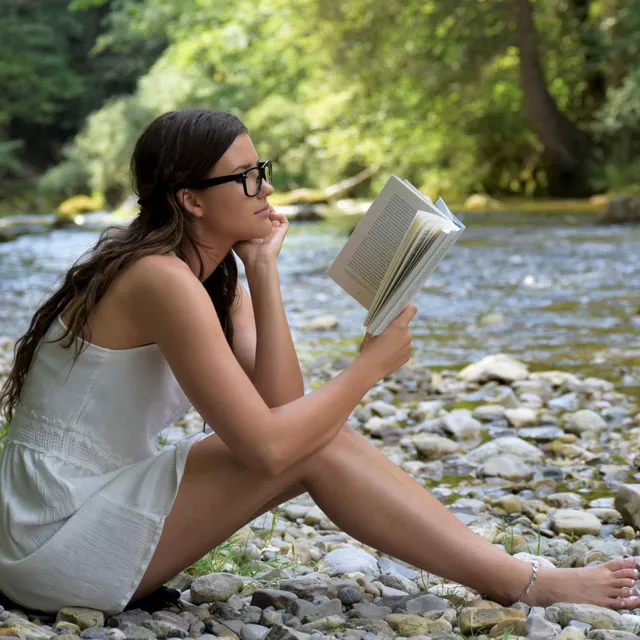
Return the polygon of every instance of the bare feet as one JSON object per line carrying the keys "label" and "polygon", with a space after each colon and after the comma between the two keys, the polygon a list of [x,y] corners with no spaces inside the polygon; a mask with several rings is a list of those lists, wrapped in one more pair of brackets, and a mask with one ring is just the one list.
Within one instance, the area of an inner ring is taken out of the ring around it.
{"label": "bare feet", "polygon": [[633,596],[633,587],[638,576],[635,558],[619,558],[597,566],[574,569],[563,569],[539,568],[536,582],[528,595],[521,600],[529,605],[547,606],[556,602],[565,602],[591,604],[614,609],[632,609],[640,606],[640,597]]}

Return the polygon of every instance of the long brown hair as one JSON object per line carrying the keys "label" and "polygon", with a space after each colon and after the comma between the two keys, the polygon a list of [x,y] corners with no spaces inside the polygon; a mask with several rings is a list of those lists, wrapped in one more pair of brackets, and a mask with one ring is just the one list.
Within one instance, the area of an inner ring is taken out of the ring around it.
{"label": "long brown hair", "polygon": [[[118,273],[137,260],[148,255],[174,253],[186,262],[185,245],[194,248],[199,261],[199,278],[203,274],[204,266],[192,225],[191,217],[185,214],[175,194],[175,185],[181,181],[204,179],[238,135],[248,132],[239,119],[228,113],[202,110],[180,110],[166,113],[152,122],[137,141],[131,162],[131,172],[134,191],[138,195],[139,213],[129,226],[112,226],[102,232],[97,243],[68,270],[61,285],[34,314],[27,332],[17,341],[14,350],[14,361],[8,378],[0,391],[0,404],[9,423],[20,400],[24,382],[38,346],[58,314],[68,308],[70,312],[68,328],[59,340],[68,339],[63,348],[69,348],[75,341],[74,364],[86,345],[82,331],[92,311],[104,295]],[[237,280],[237,266],[233,255],[230,251],[216,269],[203,283],[215,307],[227,340],[232,341],[231,307],[235,299]]]}

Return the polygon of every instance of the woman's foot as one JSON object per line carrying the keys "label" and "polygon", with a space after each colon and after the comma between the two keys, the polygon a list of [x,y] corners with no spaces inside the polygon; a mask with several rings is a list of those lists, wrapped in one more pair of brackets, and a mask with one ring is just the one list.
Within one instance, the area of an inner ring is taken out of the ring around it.
{"label": "woman's foot", "polygon": [[633,587],[638,576],[635,558],[619,558],[597,566],[574,569],[563,569],[539,568],[537,577],[532,590],[520,600],[530,605],[548,606],[556,602],[565,602],[591,604],[614,609],[633,609],[640,606],[640,597],[633,596]]}

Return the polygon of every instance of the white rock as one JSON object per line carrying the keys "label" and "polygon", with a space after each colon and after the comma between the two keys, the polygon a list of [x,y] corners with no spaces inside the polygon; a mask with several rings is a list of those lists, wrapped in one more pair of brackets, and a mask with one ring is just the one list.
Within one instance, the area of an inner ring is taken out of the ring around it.
{"label": "white rock", "polygon": [[551,515],[551,525],[552,529],[559,533],[573,534],[578,535],[598,535],[600,531],[602,524],[598,518],[592,514],[582,511],[570,509],[559,509]]}
{"label": "white rock", "polygon": [[471,411],[464,409],[459,409],[452,411],[443,418],[443,427],[447,432],[452,434],[458,439],[474,438],[481,432],[483,428],[481,423],[473,417]]}
{"label": "white rock", "polygon": [[566,431],[573,433],[580,434],[584,432],[598,432],[606,428],[607,424],[601,416],[592,410],[584,409],[565,416],[565,423],[564,427]]}
{"label": "white rock", "polygon": [[339,321],[335,316],[327,314],[318,316],[302,324],[301,329],[304,331],[326,331],[334,329],[339,326]]}
{"label": "white rock", "polygon": [[615,498],[615,509],[622,515],[624,523],[640,530],[640,484],[622,484],[619,488]]}
{"label": "white rock", "polygon": [[393,416],[397,413],[397,409],[392,405],[381,400],[372,402],[368,405],[375,415],[376,414],[381,417],[386,417]]}
{"label": "white rock", "polygon": [[514,409],[507,409],[505,412],[505,416],[511,425],[517,428],[524,427],[534,426],[537,424],[538,420],[537,412],[530,408],[518,408]]}
{"label": "white rock", "polygon": [[368,576],[378,576],[380,572],[376,558],[362,549],[355,547],[345,547],[347,548],[337,549],[326,554],[323,560],[323,565],[329,574],[342,574],[358,572]]}
{"label": "white rock", "polygon": [[412,442],[421,456],[432,459],[458,451],[459,447],[457,443],[447,438],[434,434],[423,433],[415,435]]}
{"label": "white rock", "polygon": [[484,382],[495,379],[507,382],[512,382],[527,378],[529,374],[527,367],[522,362],[518,361],[506,354],[498,354],[488,356],[477,362],[467,366],[456,375],[467,382]]}
{"label": "white rock", "polygon": [[521,458],[512,454],[502,454],[490,458],[486,460],[479,470],[479,475],[487,477],[501,477],[511,481],[525,480],[533,476],[534,470],[529,465],[525,464]]}
{"label": "white rock", "polygon": [[506,410],[504,406],[497,404],[489,404],[476,407],[472,414],[477,420],[486,421],[491,421],[501,419],[505,414]]}
{"label": "white rock", "polygon": [[[536,555],[531,553],[523,552],[518,552],[512,556],[516,558],[523,561],[531,563],[531,562],[536,561],[543,567],[551,568],[555,568],[555,565],[549,560],[543,556]],[[532,545],[535,546],[535,543]]]}
{"label": "white rock", "polygon": [[540,462],[543,457],[542,452],[534,446],[519,438],[510,436],[497,439],[486,443],[469,452],[465,457],[468,462],[474,464],[480,464],[492,457],[503,454],[512,454],[518,456],[527,462]]}

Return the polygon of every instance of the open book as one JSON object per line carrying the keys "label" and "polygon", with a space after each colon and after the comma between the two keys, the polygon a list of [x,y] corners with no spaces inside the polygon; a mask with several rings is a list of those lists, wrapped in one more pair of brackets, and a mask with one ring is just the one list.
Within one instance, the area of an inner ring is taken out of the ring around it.
{"label": "open book", "polygon": [[370,334],[379,335],[414,297],[449,249],[456,241],[465,227],[450,211],[441,197],[434,203],[408,182],[393,175],[387,182],[355,229],[329,269],[328,275],[368,311],[364,324]]}

